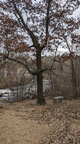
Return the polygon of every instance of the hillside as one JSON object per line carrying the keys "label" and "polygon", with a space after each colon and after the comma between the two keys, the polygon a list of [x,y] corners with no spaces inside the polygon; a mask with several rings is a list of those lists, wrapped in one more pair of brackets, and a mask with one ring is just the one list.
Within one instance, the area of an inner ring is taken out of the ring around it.
{"label": "hillside", "polygon": [[70,101],[64,101],[61,103],[55,103],[48,97],[46,98],[47,104],[43,106],[36,105],[36,100],[26,100],[22,102],[15,103],[6,105],[0,105],[0,144],[79,144],[80,142],[80,100]]}

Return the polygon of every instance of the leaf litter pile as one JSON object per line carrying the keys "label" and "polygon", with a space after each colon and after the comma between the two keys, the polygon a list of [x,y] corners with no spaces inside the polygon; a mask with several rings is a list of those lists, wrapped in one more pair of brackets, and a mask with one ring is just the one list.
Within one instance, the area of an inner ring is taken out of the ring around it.
{"label": "leaf litter pile", "polygon": [[4,106],[0,108],[0,144],[24,144],[80,144],[80,100],[75,100],[69,101],[67,100],[62,102],[54,103],[54,101],[52,99],[48,98],[46,98],[47,104],[43,106],[40,106],[36,104],[36,100],[25,100],[24,102],[14,103],[10,105]]}

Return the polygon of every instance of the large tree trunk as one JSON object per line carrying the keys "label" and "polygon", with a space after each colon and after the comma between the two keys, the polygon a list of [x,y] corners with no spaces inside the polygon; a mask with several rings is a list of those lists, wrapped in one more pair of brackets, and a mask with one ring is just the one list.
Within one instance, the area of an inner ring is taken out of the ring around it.
{"label": "large tree trunk", "polygon": [[41,60],[41,51],[42,50],[38,49],[36,51],[36,57],[37,71],[37,103],[40,104],[44,104],[45,103],[45,99],[43,95],[43,76],[41,71],[42,67]]}

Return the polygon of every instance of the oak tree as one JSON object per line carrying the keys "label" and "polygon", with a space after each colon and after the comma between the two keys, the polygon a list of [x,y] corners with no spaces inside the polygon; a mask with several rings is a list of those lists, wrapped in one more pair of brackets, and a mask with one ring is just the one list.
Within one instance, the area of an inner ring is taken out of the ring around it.
{"label": "oak tree", "polygon": [[[5,49],[5,54],[1,53],[1,57],[0,58],[12,60],[21,64],[27,69],[29,73],[36,76],[37,78],[37,103],[40,104],[44,104],[45,100],[43,96],[43,72],[48,69],[46,67],[45,70],[42,66],[41,56],[42,52],[46,50],[47,52],[50,50],[54,52],[58,49],[59,46],[66,42],[69,38],[73,40],[74,41],[72,36],[74,31],[79,28],[79,19],[74,20],[76,19],[73,17],[73,12],[78,8],[80,4],[80,0],[69,0],[63,1],[57,0],[5,0],[4,2],[0,1],[0,10],[1,8],[0,17],[0,24],[1,22],[0,29],[1,33],[0,38],[0,42],[1,46]],[[36,66],[36,70],[34,72],[32,68],[32,67],[29,66],[27,61],[26,60],[25,53],[31,52],[30,51],[35,53]]]}

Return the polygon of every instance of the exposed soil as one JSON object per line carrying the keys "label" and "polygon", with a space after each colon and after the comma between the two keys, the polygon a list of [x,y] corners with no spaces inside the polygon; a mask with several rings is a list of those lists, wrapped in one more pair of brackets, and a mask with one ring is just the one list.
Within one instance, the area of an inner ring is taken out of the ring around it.
{"label": "exposed soil", "polygon": [[80,100],[70,101],[64,101],[61,103],[54,103],[51,98],[47,98],[47,104],[43,106],[40,106],[36,104],[36,100],[25,100],[24,102],[20,102],[7,105],[0,106],[0,144],[80,144]]}

